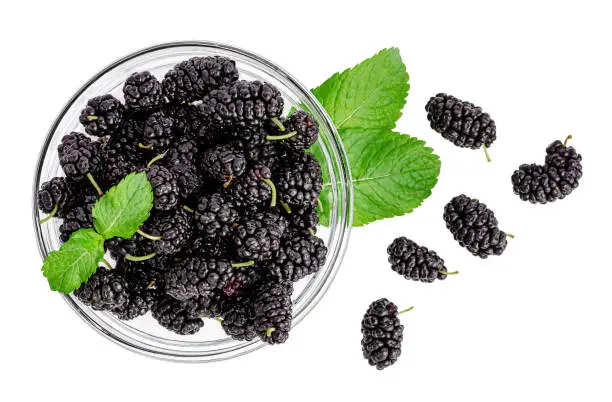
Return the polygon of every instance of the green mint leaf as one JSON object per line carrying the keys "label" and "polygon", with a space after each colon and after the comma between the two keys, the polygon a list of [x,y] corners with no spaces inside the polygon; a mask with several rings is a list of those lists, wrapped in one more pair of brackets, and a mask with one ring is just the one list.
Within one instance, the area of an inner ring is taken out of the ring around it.
{"label": "green mint leaf", "polygon": [[333,120],[338,130],[347,129],[393,129],[397,120],[401,115],[401,111],[405,104],[409,88],[408,81],[409,77],[397,48],[382,49],[375,55],[352,68],[333,75],[317,88],[312,91]]}
{"label": "green mint leaf", "polygon": [[53,251],[45,258],[42,269],[44,275],[48,280],[51,290],[58,291],[64,293],[69,293],[78,288],[83,282],[87,281],[92,274],[96,272],[99,263],[102,259],[105,253],[104,246],[104,238],[97,233],[92,228],[81,229],[73,233],[67,242],[62,245],[59,250]]}
{"label": "green mint leaf", "polygon": [[106,239],[114,237],[128,238],[134,235],[136,231],[148,218],[153,205],[153,197],[152,188],[144,171],[140,173],[132,173],[127,176],[118,184],[107,191],[103,196],[98,199],[93,208],[92,213],[94,220],[94,229]]}
{"label": "green mint leaf", "polygon": [[[437,155],[419,139],[391,131],[381,130],[342,130],[340,134],[349,159],[351,169],[354,192],[354,217],[353,226],[362,226],[377,220],[407,214],[416,208],[429,196],[436,183],[440,170],[440,161]],[[324,209],[319,212],[320,223],[328,227],[332,207],[329,174],[324,169],[323,188],[320,198]],[[314,147],[311,151],[319,161],[326,161],[319,147]]]}

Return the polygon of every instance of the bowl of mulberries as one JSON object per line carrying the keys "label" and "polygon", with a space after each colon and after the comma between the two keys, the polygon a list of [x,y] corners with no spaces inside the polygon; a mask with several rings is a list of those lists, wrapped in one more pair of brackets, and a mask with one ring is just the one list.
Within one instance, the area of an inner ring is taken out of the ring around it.
{"label": "bowl of mulberries", "polygon": [[[75,93],[54,122],[43,145],[34,180],[34,220],[39,249],[46,265],[54,251],[64,249],[62,264],[72,268],[81,263],[68,260],[91,245],[82,233],[103,238],[103,258],[72,291],[63,291],[63,297],[81,318],[103,335],[128,349],[157,357],[182,361],[213,361],[239,356],[267,345],[278,345],[290,341],[291,330],[315,307],[335,276],[347,243],[351,220],[351,186],[345,153],[330,118],[308,89],[278,66],[248,51],[211,42],[185,42],[160,45],[139,51],[109,65]],[[121,191],[133,191],[129,202],[138,203],[140,189],[129,188],[130,179],[145,177],[152,195],[150,211],[132,236],[101,237],[96,214],[105,214],[118,222],[135,218],[126,213],[112,215],[113,202],[99,206],[102,197],[117,197]],[[325,204],[325,227],[318,222]],[[52,290],[72,289],[62,284]]]}

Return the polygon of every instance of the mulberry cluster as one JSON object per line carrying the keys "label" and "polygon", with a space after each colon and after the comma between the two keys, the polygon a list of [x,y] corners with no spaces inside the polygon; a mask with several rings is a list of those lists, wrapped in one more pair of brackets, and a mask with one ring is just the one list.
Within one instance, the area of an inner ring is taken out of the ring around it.
{"label": "mulberry cluster", "polygon": [[491,255],[501,255],[505,249],[507,244],[507,234],[498,228],[498,222],[493,212],[483,203],[476,199],[473,199],[465,195],[459,195],[451,200],[445,207],[443,216],[447,227],[451,232],[455,240],[474,255],[482,258],[486,258]]}
{"label": "mulberry cluster", "polygon": [[67,241],[76,230],[93,227],[92,209],[97,199],[132,172],[145,172],[152,188],[153,207],[148,218],[131,238],[110,238],[103,243],[113,260],[114,270],[100,269],[74,293],[75,297],[96,309],[107,310],[121,320],[131,320],[149,313],[162,327],[181,335],[196,334],[204,324],[204,318],[217,318],[228,335],[239,340],[261,339],[271,344],[284,343],[291,328],[293,283],[317,272],[324,265],[327,251],[324,241],[315,236],[318,217],[316,206],[322,183],[320,165],[307,151],[318,139],[318,124],[310,114],[299,110],[288,117],[283,116],[284,101],[280,91],[271,84],[258,81],[241,81],[235,61],[219,56],[191,58],[176,65],[160,80],[148,71],[139,71],[128,76],[123,86],[123,104],[111,94],[93,98],[85,105],[80,118],[85,133],[72,133],[64,137],[58,148],[60,163],[66,177],[56,177],[42,185],[37,195],[39,210],[62,220],[59,229],[61,241]]}
{"label": "mulberry cluster", "polygon": [[362,341],[362,349],[364,358],[367,359],[369,364],[381,370],[394,364],[401,354],[401,345],[403,338],[403,332],[404,328],[398,317],[398,310],[397,306],[388,300],[384,298],[371,303],[361,323]]}
{"label": "mulberry cluster", "polygon": [[496,139],[496,126],[494,120],[480,108],[469,102],[460,100],[450,95],[440,93],[430,99],[425,108],[427,112],[427,117],[433,130],[441,134],[443,138],[447,139],[457,146],[464,148],[478,149],[484,146],[488,149]]}
{"label": "mulberry cluster", "polygon": [[444,264],[444,260],[438,256],[435,252],[419,245],[405,237],[399,237],[393,241],[387,250],[389,256],[388,260],[393,270],[407,279],[417,281],[430,283],[438,279],[443,281],[449,273]]}
{"label": "mulberry cluster", "polygon": [[524,201],[528,201],[534,204],[538,203],[543,204],[565,198],[579,185],[579,181],[582,176],[582,158],[573,147],[565,145],[568,139],[563,143],[557,140],[550,144],[546,150],[546,156],[544,165],[530,164],[522,164],[512,176],[513,191]]}

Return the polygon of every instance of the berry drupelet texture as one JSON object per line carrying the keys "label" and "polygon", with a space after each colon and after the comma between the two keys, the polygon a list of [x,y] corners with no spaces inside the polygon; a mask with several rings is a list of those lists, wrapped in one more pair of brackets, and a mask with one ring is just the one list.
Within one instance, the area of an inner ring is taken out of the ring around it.
{"label": "berry drupelet texture", "polygon": [[292,304],[291,297],[293,290],[292,282],[284,282],[264,281],[254,291],[253,311],[254,315],[254,327],[255,331],[262,341],[272,344],[277,344],[284,343],[288,338],[292,322]]}
{"label": "berry drupelet texture", "polygon": [[304,235],[297,235],[282,244],[277,256],[273,263],[269,265],[269,271],[273,276],[277,277],[282,281],[290,281],[295,282],[307,276],[319,271],[325,261],[327,250],[322,240],[316,236]]}
{"label": "berry drupelet texture", "polygon": [[180,335],[191,335],[196,333],[203,327],[204,323],[198,316],[181,302],[169,296],[162,296],[155,301],[151,309],[152,317],[163,327]]}
{"label": "berry drupelet texture", "polygon": [[127,283],[123,277],[110,270],[100,266],[95,274],[92,275],[87,282],[81,285],[78,289],[74,291],[74,295],[84,304],[96,310],[110,310],[122,307],[128,300],[128,288]]}
{"label": "berry drupelet texture", "polygon": [[444,264],[444,260],[438,256],[435,252],[419,245],[405,237],[399,237],[393,241],[387,250],[389,256],[388,260],[393,270],[407,279],[429,283],[433,282],[437,279],[442,280],[446,278],[448,272]]}
{"label": "berry drupelet texture", "polygon": [[229,279],[232,268],[231,263],[226,260],[201,257],[189,257],[176,262],[165,272],[165,289],[166,293],[178,300],[187,300],[202,295],[206,295],[208,291],[218,290],[222,290]]}
{"label": "berry drupelet texture", "polygon": [[197,208],[195,212],[195,217],[197,228],[204,237],[211,239],[219,237],[227,237],[231,234],[232,226],[238,219],[238,211],[228,197],[221,193],[215,193],[210,195],[204,195],[199,198]]}
{"label": "berry drupelet texture", "polygon": [[153,189],[154,197],[154,208],[159,211],[168,211],[176,208],[179,200],[179,187],[174,175],[169,169],[163,166],[154,164],[145,170],[149,181]]}
{"label": "berry drupelet texture", "polygon": [[425,108],[432,129],[457,146],[465,148],[477,149],[485,145],[488,149],[496,139],[496,126],[494,121],[490,117],[488,113],[483,113],[482,109],[469,102],[460,100],[450,95],[440,93],[429,100]]}
{"label": "berry drupelet texture", "polygon": [[576,189],[582,176],[582,158],[573,147],[568,146],[560,141],[555,141],[546,148],[546,156],[544,165],[530,164],[523,164],[516,170],[512,176],[513,191],[524,201],[528,201],[535,204],[537,203],[544,204],[564,198]]}
{"label": "berry drupelet texture", "polygon": [[250,169],[238,179],[233,181],[228,188],[237,206],[258,206],[266,203],[270,203],[272,199],[273,193],[276,189],[271,181],[272,173],[268,167],[264,165],[257,165]]}
{"label": "berry drupelet texture", "polygon": [[134,73],[126,79],[123,89],[125,102],[128,109],[136,111],[150,110],[158,108],[163,105],[163,98],[161,85],[157,78],[148,71]]}
{"label": "berry drupelet texture", "polygon": [[67,211],[59,228],[61,242],[66,242],[74,232],[80,229],[93,227],[93,221],[92,210],[97,198],[96,196],[87,196],[82,199],[80,203]]}
{"label": "berry drupelet texture", "polygon": [[170,146],[174,136],[173,127],[174,120],[161,111],[158,111],[150,114],[145,123],[144,128],[144,141],[147,142],[147,146],[152,144],[152,149],[156,152],[163,152]]}
{"label": "berry drupelet texture", "polygon": [[272,259],[275,252],[279,250],[282,238],[287,226],[287,222],[285,218],[278,214],[273,212],[258,212],[247,216],[241,219],[234,229],[234,235],[233,237],[235,249],[239,261],[267,261]]}
{"label": "berry drupelet texture", "polygon": [[246,168],[246,161],[244,155],[237,149],[228,145],[221,145],[207,149],[202,156],[202,166],[207,175],[212,178],[229,185],[233,179],[242,176]]}
{"label": "berry drupelet texture", "polygon": [[295,135],[287,139],[286,142],[289,147],[295,150],[304,150],[308,149],[317,141],[319,134],[318,124],[310,114],[304,111],[297,111],[288,118],[286,124],[286,132],[290,133],[295,132]]}
{"label": "berry drupelet texture", "polygon": [[58,147],[59,162],[64,172],[69,179],[76,180],[81,180],[88,174],[95,175],[101,170],[102,164],[102,157],[101,146],[99,142],[94,142],[88,137],[83,134],[74,132],[63,137],[61,142]]}
{"label": "berry drupelet texture", "polygon": [[122,103],[112,95],[108,94],[92,98],[88,101],[86,106],[82,111],[79,118],[80,123],[84,126],[86,133],[95,136],[101,137],[114,134],[121,126],[125,113],[125,109]]}
{"label": "berry drupelet texture", "polygon": [[234,61],[220,56],[210,56],[208,57],[195,57],[178,64],[166,74],[162,84],[164,94],[170,102],[178,104],[200,100],[212,90],[229,85],[238,80],[239,74]]}
{"label": "berry drupelet texture", "polygon": [[160,255],[172,255],[181,251],[186,245],[192,234],[192,216],[182,209],[177,209],[173,211],[162,213],[158,212],[153,214],[142,226],[142,232],[155,237],[159,237],[159,239],[150,241],[150,248],[156,253]]}
{"label": "berry drupelet texture", "polygon": [[229,87],[211,91],[197,107],[199,114],[210,124],[220,128],[232,127],[243,127],[262,126],[264,122],[272,118],[279,117],[283,111],[284,101],[279,90],[271,84],[254,81],[237,81]]}
{"label": "berry drupelet texture", "polygon": [[394,364],[401,354],[401,345],[403,338],[403,332],[404,328],[401,324],[399,319],[397,306],[388,300],[385,298],[372,302],[363,318],[361,325],[362,339],[361,343],[364,358],[367,359],[369,364],[381,370]]}
{"label": "berry drupelet texture", "polygon": [[53,213],[57,216],[64,217],[67,209],[68,211],[75,201],[75,196],[70,185],[65,177],[55,177],[50,180],[42,184],[37,194],[37,200],[38,208],[43,212],[48,214]]}
{"label": "berry drupelet texture", "polygon": [[287,161],[273,176],[273,180],[281,199],[291,207],[303,207],[315,204],[318,198],[322,188],[322,175],[321,166],[311,154],[307,153],[302,153]]}
{"label": "berry drupelet texture", "polygon": [[482,258],[486,258],[491,255],[501,255],[507,246],[507,234],[498,228],[498,222],[493,212],[485,204],[464,195],[459,195],[451,200],[445,207],[443,216],[447,227],[451,232],[455,240],[469,251],[475,256]]}
{"label": "berry drupelet texture", "polygon": [[226,334],[237,340],[246,341],[250,341],[258,337],[255,328],[253,302],[251,298],[247,296],[244,297],[238,297],[231,301],[223,315],[223,319],[221,323],[222,327]]}

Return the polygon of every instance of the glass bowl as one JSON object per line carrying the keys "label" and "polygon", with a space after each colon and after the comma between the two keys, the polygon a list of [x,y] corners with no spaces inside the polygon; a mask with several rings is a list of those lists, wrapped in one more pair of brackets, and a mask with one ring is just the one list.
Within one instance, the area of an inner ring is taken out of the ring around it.
{"label": "glass bowl", "polygon": [[[294,314],[293,325],[297,325],[315,306],[329,287],[341,263],[349,237],[352,218],[352,191],[348,161],[340,139],[329,116],[310,91],[284,70],[266,59],[239,48],[212,42],[179,42],[159,45],[138,51],[115,62],[97,74],[75,93],[63,109],[51,127],[42,147],[34,178],[33,210],[34,226],[40,253],[44,259],[50,251],[60,248],[61,243],[59,237],[59,220],[53,219],[40,226],[36,195],[41,184],[53,177],[63,175],[58,159],[56,149],[63,136],[73,131],[83,132],[78,117],[87,100],[95,96],[110,93],[119,99],[123,99],[122,89],[124,80],[133,72],[147,70],[161,79],[168,70],[179,62],[194,56],[222,55],[235,60],[242,79],[266,81],[276,86],[282,93],[285,100],[285,114],[293,107],[308,109],[319,123],[320,137],[315,146],[321,148],[325,157],[320,163],[327,166],[330,177],[329,205],[331,218],[328,228],[319,228],[318,234],[325,242],[329,250],[326,262],[317,274],[296,284],[294,295]],[[149,314],[130,321],[121,321],[111,314],[93,310],[83,305],[71,294],[62,295],[70,307],[87,323],[109,339],[131,350],[155,357],[179,361],[198,362],[208,362],[233,358],[258,349],[266,344],[260,341],[240,342],[227,337],[215,320],[205,320],[205,326],[197,334],[189,336],[176,335],[159,326]]]}

